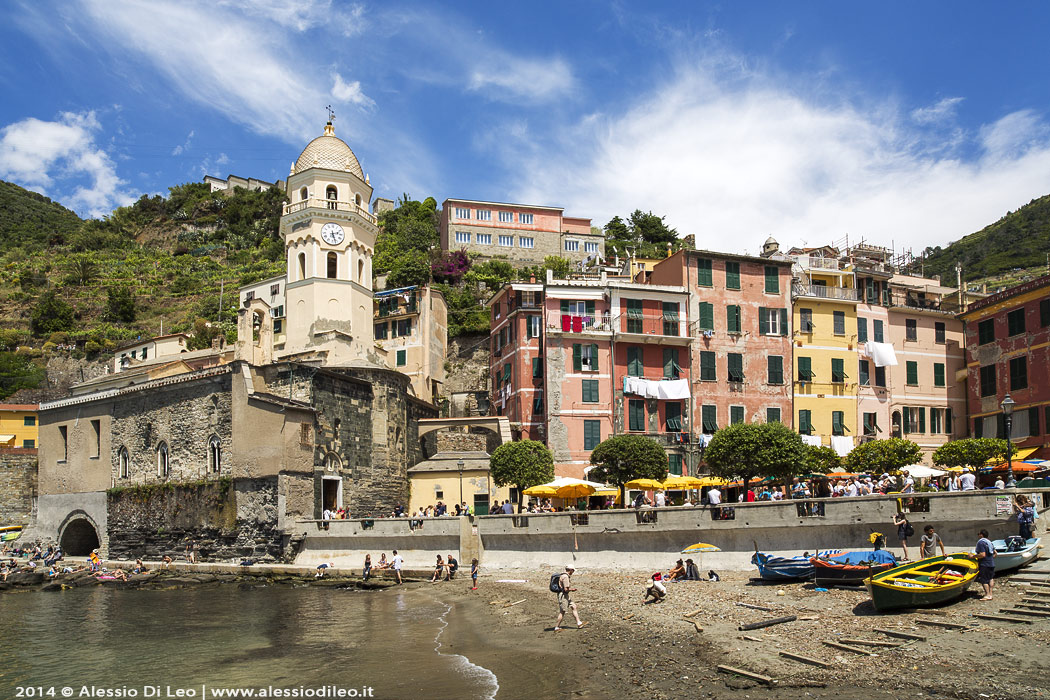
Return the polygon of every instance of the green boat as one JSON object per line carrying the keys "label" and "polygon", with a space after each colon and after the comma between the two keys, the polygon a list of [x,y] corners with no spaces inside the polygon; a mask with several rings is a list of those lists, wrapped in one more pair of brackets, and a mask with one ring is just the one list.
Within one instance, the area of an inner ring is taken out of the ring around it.
{"label": "green boat", "polygon": [[978,571],[977,559],[973,553],[960,553],[944,556],[927,558],[917,562],[910,562],[876,574],[866,579],[865,584],[876,609],[880,611],[906,608],[927,607],[947,602],[961,597],[974,581]]}

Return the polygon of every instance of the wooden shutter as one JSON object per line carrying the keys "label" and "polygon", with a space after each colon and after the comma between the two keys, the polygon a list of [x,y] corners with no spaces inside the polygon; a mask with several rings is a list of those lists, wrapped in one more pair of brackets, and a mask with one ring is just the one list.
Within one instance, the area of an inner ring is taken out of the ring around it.
{"label": "wooden shutter", "polygon": [[770,309],[763,307],[759,307],[759,334],[764,335],[768,332],[769,320],[769,315]]}
{"label": "wooden shutter", "polygon": [[700,355],[701,365],[701,380],[716,380],[716,354],[711,351],[701,351]]}
{"label": "wooden shutter", "polygon": [[701,302],[699,306],[699,324],[700,330],[714,330],[713,315],[713,303]]}
{"label": "wooden shutter", "polygon": [[918,413],[918,433],[926,433],[925,417],[926,419],[926,410],[924,407],[920,407],[916,409]]}
{"label": "wooden shutter", "polygon": [[775,266],[765,266],[765,293],[779,293],[779,268]]}
{"label": "wooden shutter", "polygon": [[573,344],[573,369],[576,373],[582,371],[582,345],[577,343],[578,344]]}
{"label": "wooden shutter", "polygon": [[937,387],[945,387],[945,367],[944,363],[934,363],[934,385]]}
{"label": "wooden shutter", "polygon": [[866,343],[868,339],[867,318],[858,317],[857,321],[858,327],[858,343]]}
{"label": "wooden shutter", "polygon": [[798,379],[800,382],[811,381],[813,378],[813,374],[811,368],[811,357],[798,357]]}
{"label": "wooden shutter", "polygon": [[780,317],[780,322],[779,327],[780,331],[780,335],[786,337],[788,334],[788,309],[784,308],[779,309]]}

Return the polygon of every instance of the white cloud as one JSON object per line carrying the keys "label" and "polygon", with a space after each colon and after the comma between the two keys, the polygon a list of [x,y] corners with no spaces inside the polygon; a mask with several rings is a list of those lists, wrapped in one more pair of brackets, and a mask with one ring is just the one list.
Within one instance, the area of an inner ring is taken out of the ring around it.
{"label": "white cloud", "polygon": [[510,99],[524,97],[535,100],[548,100],[567,93],[572,89],[575,82],[569,65],[561,58],[532,59],[513,56],[494,49],[473,67],[470,73],[467,88],[472,91],[489,92],[491,97]]}
{"label": "white cloud", "polygon": [[[334,7],[332,0],[252,0],[250,7],[252,14],[265,17],[285,27],[301,32],[321,26],[331,26],[336,28],[345,36],[353,36],[364,30],[364,5],[357,3],[348,4],[341,2]],[[218,0],[216,5],[224,8],[239,10],[244,9],[245,3],[241,0]]]}
{"label": "white cloud", "polygon": [[62,201],[82,215],[97,217],[108,214],[114,207],[130,203],[134,198],[120,188],[126,183],[117,176],[115,164],[109,155],[95,144],[95,136],[101,127],[93,112],[73,113],[61,113],[57,120],[49,122],[31,118],[10,124],[0,130],[0,176],[25,187]]}
{"label": "white cloud", "polygon": [[962,97],[941,98],[936,104],[926,107],[916,108],[911,112],[911,116],[914,121],[919,124],[937,124],[952,119],[955,115],[956,107],[963,101]]}
{"label": "white cloud", "polygon": [[195,130],[191,130],[187,136],[185,143],[178,145],[173,149],[172,154],[174,156],[180,155],[184,152],[189,149],[192,140],[195,134]]}
{"label": "white cloud", "polygon": [[[799,242],[828,243],[845,237],[918,251],[927,245],[942,245],[993,222],[1004,212],[1045,193],[1050,176],[1050,147],[1046,121],[1029,111],[1010,114],[974,133],[939,135],[939,131],[915,127],[893,100],[862,95],[844,96],[831,85],[822,86],[828,93],[814,96],[808,82],[778,75],[773,80],[724,56],[683,66],[669,81],[636,98],[636,107],[624,113],[586,116],[576,124],[558,129],[527,158],[504,156],[506,170],[519,177],[513,199],[565,206],[570,215],[592,216],[597,226],[639,207],[663,215],[682,235],[696,234],[698,246],[755,253],[770,234],[786,247]],[[947,115],[957,102],[942,103],[924,116]],[[966,160],[964,151],[979,153]]]}
{"label": "white cloud", "polygon": [[333,86],[331,90],[332,97],[341,102],[354,104],[363,107],[374,107],[376,102],[364,94],[359,81],[345,81],[339,73],[334,73],[332,77],[333,79]]}

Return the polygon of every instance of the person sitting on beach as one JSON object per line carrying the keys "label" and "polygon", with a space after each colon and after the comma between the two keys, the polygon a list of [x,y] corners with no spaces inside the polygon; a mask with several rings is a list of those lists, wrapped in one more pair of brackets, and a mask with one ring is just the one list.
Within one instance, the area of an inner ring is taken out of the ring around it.
{"label": "person sitting on beach", "polygon": [[173,561],[171,556],[165,554],[162,559],[163,566],[166,570],[171,565]]}
{"label": "person sitting on beach", "polygon": [[454,557],[452,553],[449,553],[447,557],[447,571],[448,571],[446,580],[452,581],[455,574],[459,567],[458,560]]}
{"label": "person sitting on beach", "polygon": [[363,580],[367,581],[370,575],[372,567],[371,558],[370,554],[366,554],[364,562],[363,573]]}
{"label": "person sitting on beach", "polygon": [[667,573],[667,579],[671,581],[681,580],[685,578],[686,570],[682,559],[679,559],[671,570]]}
{"label": "person sitting on beach", "polygon": [[662,602],[665,598],[667,594],[666,588],[663,583],[661,573],[657,572],[652,575],[650,583],[646,589],[645,597],[643,604],[648,603],[651,596],[654,603]]}
{"label": "person sitting on beach", "polygon": [[698,568],[692,559],[687,559],[685,569],[685,580],[696,581],[700,581],[701,579]]}
{"label": "person sitting on beach", "polygon": [[144,564],[140,557],[136,562],[135,567],[132,572],[135,574],[148,572],[148,568]]}
{"label": "person sitting on beach", "polygon": [[445,573],[446,565],[441,555],[438,553],[437,558],[435,571],[431,580],[431,582],[436,582],[439,578],[439,577]]}

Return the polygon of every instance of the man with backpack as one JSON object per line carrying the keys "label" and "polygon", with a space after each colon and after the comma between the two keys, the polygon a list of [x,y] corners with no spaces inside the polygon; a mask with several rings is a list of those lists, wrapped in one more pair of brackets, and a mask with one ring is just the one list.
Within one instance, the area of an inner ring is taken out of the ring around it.
{"label": "man with backpack", "polygon": [[571,576],[574,572],[574,566],[566,565],[564,573],[552,575],[550,585],[550,591],[557,593],[559,610],[553,631],[561,631],[561,624],[565,613],[571,611],[577,623],[577,628],[582,628],[585,624],[580,620],[575,602],[571,600],[570,593],[578,590],[571,586]]}

